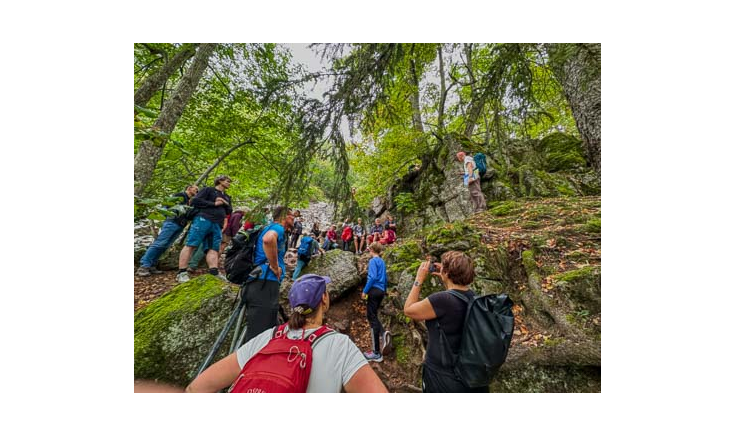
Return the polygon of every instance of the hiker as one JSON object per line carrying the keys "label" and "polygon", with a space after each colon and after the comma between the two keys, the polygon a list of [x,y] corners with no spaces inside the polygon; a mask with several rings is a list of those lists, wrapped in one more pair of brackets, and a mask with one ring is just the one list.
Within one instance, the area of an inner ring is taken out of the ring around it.
{"label": "hiker", "polygon": [[231,179],[227,176],[221,175],[214,179],[215,186],[203,188],[192,200],[191,205],[199,209],[191,224],[185,246],[181,251],[179,257],[179,271],[175,280],[182,283],[190,280],[187,270],[189,260],[197,247],[202,244],[210,274],[225,279],[224,275],[220,274],[218,269],[220,244],[222,236],[222,228],[225,217],[232,212],[230,196],[224,192],[230,187]]}
{"label": "hiker", "polygon": [[381,223],[381,219],[376,218],[375,223],[371,228],[370,233],[367,238],[367,244],[369,245],[373,242],[378,242],[382,236],[384,229]]}
{"label": "hiker", "polygon": [[[331,281],[329,277],[309,274],[294,282],[289,293],[289,302],[293,312],[287,323],[276,329],[264,331],[231,354],[209,367],[186,387],[186,392],[208,392],[213,393],[230,386],[237,391],[266,392],[271,381],[303,382],[294,376],[294,364],[289,365],[290,353],[270,354],[260,354],[262,350],[280,340],[282,335],[291,340],[307,339],[312,345],[312,352],[306,393],[329,392],[333,393],[378,392],[386,393],[387,389],[349,337],[330,329],[322,329],[324,316],[329,309],[330,301],[326,286]],[[305,352],[302,359],[308,359]],[[304,367],[309,365],[302,361]],[[257,377],[266,373],[261,379]]]}
{"label": "hiker", "polygon": [[336,225],[331,225],[331,226],[326,233],[326,236],[322,248],[327,251],[332,249],[333,244],[336,240]]}
{"label": "hiker", "polygon": [[382,236],[379,241],[382,245],[388,245],[393,243],[396,239],[395,233],[394,229],[386,228],[383,233]]}
{"label": "hiker", "polygon": [[450,251],[443,254],[440,263],[423,262],[419,268],[412,287],[404,306],[404,315],[416,321],[425,320],[428,333],[428,342],[422,372],[423,392],[488,392],[488,387],[473,389],[466,387],[454,373],[451,358],[442,356],[442,343],[440,337],[445,336],[452,353],[456,355],[459,351],[467,304],[459,298],[446,291],[434,293],[419,302],[420,288],[432,269],[432,274],[441,278],[446,290],[455,290],[469,297],[475,295],[469,288],[475,277],[474,266],[471,257],[459,251]]}
{"label": "hiker", "polygon": [[294,281],[298,278],[302,269],[308,265],[313,255],[318,252],[325,254],[324,250],[320,247],[318,241],[314,238],[316,237],[313,233],[309,235],[304,233],[297,253],[298,257],[297,265],[294,271],[292,278]]}
{"label": "hiker", "polygon": [[241,228],[244,212],[241,208],[235,211],[227,218],[225,226],[223,229],[223,235],[221,244],[220,249],[220,253],[223,253],[225,249],[233,238]]}
{"label": "hiker", "polygon": [[486,210],[486,201],[483,193],[481,189],[479,170],[476,167],[474,159],[472,155],[468,156],[465,152],[461,151],[456,154],[457,159],[463,164],[463,184],[468,187],[473,208],[475,213]]}
{"label": "hiker", "polygon": [[[157,237],[148,248],[140,261],[140,266],[136,273],[139,276],[149,276],[151,273],[156,274],[164,273],[156,268],[156,264],[161,256],[176,240],[182,232],[187,223],[186,217],[182,215],[169,217],[164,221]],[[179,192],[173,195],[182,199],[179,204],[184,205],[189,205],[190,201],[198,192],[198,187],[195,185],[188,185],[183,192]]]}
{"label": "hiker", "polygon": [[385,331],[378,317],[378,311],[385,294],[387,287],[387,276],[385,263],[380,256],[384,247],[376,241],[369,245],[368,250],[372,257],[368,264],[368,272],[367,281],[362,293],[363,299],[367,300],[367,318],[371,328],[372,350],[364,353],[365,357],[368,361],[382,362],[384,353],[390,353],[387,349],[390,345],[390,331]]}
{"label": "hiker", "polygon": [[392,217],[389,213],[384,224],[384,228],[386,229],[390,229],[394,231],[394,234],[397,230],[397,227],[396,222]]}
{"label": "hiker", "polygon": [[294,219],[292,212],[283,206],[278,206],[273,209],[273,222],[268,225],[261,231],[255,246],[253,262],[258,273],[257,279],[244,283],[242,292],[247,308],[246,317],[248,326],[245,341],[252,339],[265,330],[277,325],[279,286],[285,275],[285,266],[284,257],[286,250],[285,229],[292,227]]}
{"label": "hiker", "polygon": [[310,233],[314,234],[315,235],[318,240],[321,232],[319,226],[319,222],[314,222],[311,229]]}
{"label": "hiker", "polygon": [[342,250],[349,251],[349,244],[352,240],[353,230],[352,225],[348,223],[348,219],[345,219],[342,228],[341,236],[342,244]]}
{"label": "hiker", "polygon": [[295,218],[294,223],[294,227],[292,237],[289,244],[289,248],[296,248],[298,244],[299,237],[300,237],[303,231],[303,225],[302,220],[300,216],[300,211],[297,210],[294,215]]}
{"label": "hiker", "polygon": [[364,231],[362,224],[362,219],[358,217],[357,224],[353,227],[354,237],[355,253],[358,255],[362,254],[362,250],[365,244]]}

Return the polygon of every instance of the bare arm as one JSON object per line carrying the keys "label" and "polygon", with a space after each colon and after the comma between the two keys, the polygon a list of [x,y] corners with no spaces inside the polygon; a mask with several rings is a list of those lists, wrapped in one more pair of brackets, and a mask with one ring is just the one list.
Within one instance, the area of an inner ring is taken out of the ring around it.
{"label": "bare arm", "polygon": [[214,393],[229,386],[237,377],[240,371],[240,367],[237,360],[236,353],[232,353],[208,368],[186,387],[185,392],[190,393]]}
{"label": "bare arm", "polygon": [[277,243],[278,236],[277,231],[269,230],[263,238],[263,249],[268,260],[270,268],[276,274],[279,279],[281,274],[277,256],[278,256]]}
{"label": "bare arm", "polygon": [[369,364],[366,364],[359,369],[345,385],[344,388],[347,393],[386,393],[388,392],[384,384],[370,366]]}
{"label": "bare arm", "polygon": [[406,316],[416,321],[436,319],[437,316],[428,298],[419,301],[419,295],[422,284],[428,275],[429,261],[426,261],[421,264],[417,273],[415,281],[405,302],[403,311]]}

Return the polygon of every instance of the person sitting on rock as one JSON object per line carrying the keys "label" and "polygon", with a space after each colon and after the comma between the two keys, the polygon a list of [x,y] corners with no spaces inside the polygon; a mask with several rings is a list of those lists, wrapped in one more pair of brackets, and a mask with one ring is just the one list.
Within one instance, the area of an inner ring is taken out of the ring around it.
{"label": "person sitting on rock", "polygon": [[324,250],[319,245],[313,233],[311,234],[304,233],[297,253],[298,257],[297,265],[293,274],[292,279],[295,280],[299,277],[301,270],[309,264],[313,255],[318,252],[324,253]]}
{"label": "person sitting on rock", "polygon": [[362,251],[365,245],[365,241],[364,232],[365,232],[362,225],[362,219],[358,217],[357,222],[353,229],[354,237],[355,253],[358,255],[362,254]]}
{"label": "person sitting on rock", "polygon": [[382,236],[384,229],[381,223],[381,219],[375,218],[375,224],[371,227],[370,234],[367,238],[367,244],[369,245],[373,242],[378,242]]}
{"label": "person sitting on rock", "polygon": [[[442,345],[445,340],[454,355],[459,353],[467,306],[465,302],[448,291],[434,293],[419,302],[421,286],[430,273],[431,261],[425,261],[419,268],[403,309],[405,315],[415,321],[426,321],[428,340],[422,373],[423,392],[488,392],[488,386],[474,389],[466,387],[454,373],[452,364],[446,365],[442,352]],[[458,251],[450,251],[443,254],[440,263],[434,263],[433,275],[439,276],[447,290],[455,290],[469,297],[475,295],[469,288],[475,276],[473,261],[470,256]]]}
{"label": "person sitting on rock", "polygon": [[382,362],[383,358],[383,353],[389,353],[385,350],[390,344],[390,332],[385,331],[378,317],[378,311],[387,289],[387,276],[385,263],[380,256],[384,247],[376,241],[369,245],[368,249],[372,257],[368,264],[368,268],[367,281],[362,293],[363,299],[367,300],[367,318],[371,328],[372,350],[364,353],[365,357],[368,361]]}
{"label": "person sitting on rock", "polygon": [[[265,357],[257,354],[269,344],[278,331],[290,339],[301,339],[308,338],[324,327],[323,321],[325,313],[329,310],[330,300],[326,285],[332,281],[329,277],[309,274],[298,279],[291,287],[288,297],[293,312],[286,325],[263,332],[242,346],[238,350],[212,365],[197,377],[184,390],[189,393],[206,392],[212,393],[217,392],[240,381],[241,369],[245,368],[241,378],[253,378],[246,382],[255,382],[257,376],[249,373],[246,365],[255,357]],[[386,387],[349,337],[333,330],[329,330],[313,342],[311,366],[306,393],[324,392],[333,393],[387,392]],[[267,355],[268,360],[284,359],[277,355]],[[283,367],[281,362],[272,367],[274,372]]]}
{"label": "person sitting on rock", "polygon": [[333,244],[335,244],[337,238],[336,235],[336,225],[332,225],[329,229],[326,234],[326,237],[323,245],[322,248],[327,251],[332,249]]}
{"label": "person sitting on rock", "polygon": [[353,237],[353,233],[352,224],[348,223],[348,219],[345,219],[342,228],[341,236],[342,244],[342,251],[349,251],[349,245],[351,242]]}
{"label": "person sitting on rock", "polygon": [[382,245],[386,245],[391,244],[396,240],[395,232],[393,229],[387,228],[386,228],[383,233],[381,238],[379,241]]}

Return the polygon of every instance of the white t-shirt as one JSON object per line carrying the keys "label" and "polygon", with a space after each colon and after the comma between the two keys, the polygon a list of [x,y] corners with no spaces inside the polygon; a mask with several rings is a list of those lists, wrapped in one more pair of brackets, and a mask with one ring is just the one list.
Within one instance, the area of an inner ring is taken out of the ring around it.
{"label": "white t-shirt", "polygon": [[[479,178],[479,170],[477,170],[473,156],[467,155],[469,156],[465,156],[463,165],[464,169],[464,177],[463,181],[465,186],[466,186],[471,182]],[[471,163],[472,172],[468,172],[468,163]]]}
{"label": "white t-shirt", "polygon": [[[364,356],[348,336],[338,333],[332,333],[318,340],[313,349],[311,373],[306,393],[340,393],[343,387],[361,367],[368,364]],[[240,369],[259,351],[269,342],[273,334],[273,329],[268,329],[252,339],[236,351]],[[302,336],[302,329],[291,331],[287,330],[286,337],[299,340]],[[305,337],[314,332],[316,329],[306,329]]]}

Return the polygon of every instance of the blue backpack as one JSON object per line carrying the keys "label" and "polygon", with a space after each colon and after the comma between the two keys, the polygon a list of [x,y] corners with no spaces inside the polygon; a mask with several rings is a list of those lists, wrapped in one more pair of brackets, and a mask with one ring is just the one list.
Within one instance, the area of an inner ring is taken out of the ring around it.
{"label": "blue backpack", "polygon": [[297,250],[298,255],[303,255],[309,257],[311,256],[310,249],[311,243],[313,240],[310,236],[306,236],[302,238],[298,251]]}
{"label": "blue backpack", "polygon": [[474,159],[476,167],[479,171],[480,177],[482,177],[486,174],[487,168],[486,156],[482,153],[478,153],[474,155]]}

